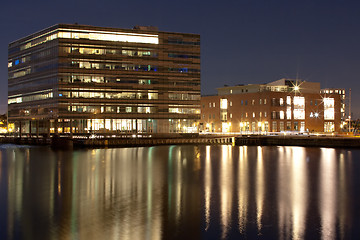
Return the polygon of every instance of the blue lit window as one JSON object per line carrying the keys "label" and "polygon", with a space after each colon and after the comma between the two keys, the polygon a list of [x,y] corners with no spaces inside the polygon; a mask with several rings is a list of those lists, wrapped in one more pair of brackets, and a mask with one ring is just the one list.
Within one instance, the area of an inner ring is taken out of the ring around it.
{"label": "blue lit window", "polygon": [[15,65],[18,65],[20,62],[18,58],[16,61],[15,59]]}
{"label": "blue lit window", "polygon": [[59,94],[60,97],[64,95],[60,94]]}

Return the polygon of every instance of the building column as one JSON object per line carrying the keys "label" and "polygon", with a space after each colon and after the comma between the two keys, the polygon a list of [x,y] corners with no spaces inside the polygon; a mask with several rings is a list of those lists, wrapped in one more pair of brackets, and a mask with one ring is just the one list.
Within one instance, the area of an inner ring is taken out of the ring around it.
{"label": "building column", "polygon": [[54,119],[54,134],[57,135],[58,133],[58,119]]}
{"label": "building column", "polygon": [[72,139],[73,133],[72,129],[73,123],[73,119],[70,119],[70,136]]}
{"label": "building column", "polygon": [[19,135],[21,139],[22,136],[22,123],[20,119],[19,124]]}
{"label": "building column", "polygon": [[39,120],[36,120],[36,136],[38,139],[39,135]]}
{"label": "building column", "polygon": [[45,129],[47,133],[47,138],[50,138],[51,132],[50,133],[51,124],[51,120],[49,119],[45,121]]}

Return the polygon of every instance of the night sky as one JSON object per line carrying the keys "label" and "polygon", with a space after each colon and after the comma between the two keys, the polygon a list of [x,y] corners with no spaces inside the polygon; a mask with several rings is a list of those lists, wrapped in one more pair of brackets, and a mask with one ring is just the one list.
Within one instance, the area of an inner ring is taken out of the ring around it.
{"label": "night sky", "polygon": [[8,43],[57,23],[75,23],[107,27],[130,28],[136,25],[150,25],[159,27],[160,31],[195,33],[201,34],[201,91],[203,95],[215,94],[217,86],[242,84],[265,83],[282,78],[300,78],[307,81],[320,82],[322,88],[331,87],[352,89],[352,106],[353,118],[360,117],[360,41],[360,1],[332,0],[264,0],[180,1],[146,1],[70,0],[56,1],[42,0],[0,1],[0,25],[1,29],[0,46],[0,114],[7,111],[7,53]]}

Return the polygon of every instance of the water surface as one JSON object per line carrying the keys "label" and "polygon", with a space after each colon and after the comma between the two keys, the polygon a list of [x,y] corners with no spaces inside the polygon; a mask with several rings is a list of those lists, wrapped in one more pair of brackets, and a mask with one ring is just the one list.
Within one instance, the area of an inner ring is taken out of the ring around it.
{"label": "water surface", "polygon": [[13,145],[0,145],[0,239],[221,239],[360,239],[360,151],[352,149],[285,147],[192,146],[166,146],[135,148],[94,149],[67,151],[54,151],[46,147],[21,147]]}

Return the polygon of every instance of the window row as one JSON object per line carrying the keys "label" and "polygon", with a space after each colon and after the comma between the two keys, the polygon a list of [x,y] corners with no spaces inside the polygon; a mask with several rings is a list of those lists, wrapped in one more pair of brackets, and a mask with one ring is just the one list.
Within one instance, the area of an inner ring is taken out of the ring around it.
{"label": "window row", "polygon": [[134,50],[116,49],[100,48],[80,47],[60,47],[60,52],[77,54],[96,55],[119,55],[123,56],[140,57],[157,57],[158,53],[154,51],[145,49],[143,50]]}
{"label": "window row", "polygon": [[96,114],[105,113],[147,113],[145,114],[152,113],[167,113],[188,114],[197,114],[199,113],[199,109],[195,108],[177,108],[161,109],[161,112],[157,106],[143,105],[145,106],[99,106],[77,105],[70,105],[72,106],[68,106],[65,108],[60,108],[60,112],[67,112],[90,113]]}
{"label": "window row", "polygon": [[200,85],[200,81],[196,79],[192,79],[186,80],[182,79],[178,81],[169,81],[166,79],[143,79],[125,78],[104,76],[90,75],[72,75],[70,76],[61,76],[59,80],[60,82],[69,83],[108,83],[131,84],[148,85],[157,84],[175,85],[184,86],[198,86]]}
{"label": "window row", "polygon": [[59,93],[59,97],[70,98],[97,98],[118,99],[150,99],[148,100],[154,99],[158,99],[158,93],[154,92],[143,93],[127,92],[102,92],[82,91],[60,91]]}
{"label": "window row", "polygon": [[26,102],[34,101],[43,100],[51,98],[53,98],[53,94],[52,90],[48,90],[41,93],[24,96],[20,96],[14,97],[9,96],[8,103],[9,104],[19,103]]}
{"label": "window row", "polygon": [[8,77],[10,79],[18,78],[21,77],[34,73],[42,72],[56,69],[58,66],[58,64],[56,63],[48,63],[45,65],[46,64],[31,66],[31,67],[29,66],[25,68],[22,68],[18,70],[9,72]]}
{"label": "window row", "polygon": [[30,61],[38,60],[46,57],[53,56],[53,57],[57,56],[57,52],[56,49],[47,49],[47,50],[36,52],[30,55],[24,55],[20,57],[17,57],[12,60],[11,59],[8,63],[8,68],[14,67],[16,66],[20,66],[25,63],[29,64]]}
{"label": "window row", "polygon": [[200,94],[196,94],[180,93],[169,93],[169,99],[174,100],[200,100]]}
{"label": "window row", "polygon": [[[98,114],[103,113],[157,113],[158,111],[158,107],[150,106],[133,107],[131,106],[125,107],[127,106],[78,106],[74,105],[72,106],[68,106],[66,110],[69,112],[88,113]],[[61,109],[60,112],[62,112]]]}
{"label": "window row", "polygon": [[168,57],[175,58],[191,59],[200,59],[200,56],[193,55],[183,54],[170,53],[169,52]]}
{"label": "window row", "polygon": [[200,45],[200,41],[186,41],[182,39],[170,37],[168,39],[168,44],[174,44],[189,45]]}
{"label": "window row", "polygon": [[156,66],[150,65],[146,65],[126,64],[124,63],[120,64],[114,64],[97,62],[77,61],[73,61],[69,64],[62,64],[61,67],[83,68],[88,69],[98,69],[119,70],[123,70],[144,71],[157,71],[158,67]]}

